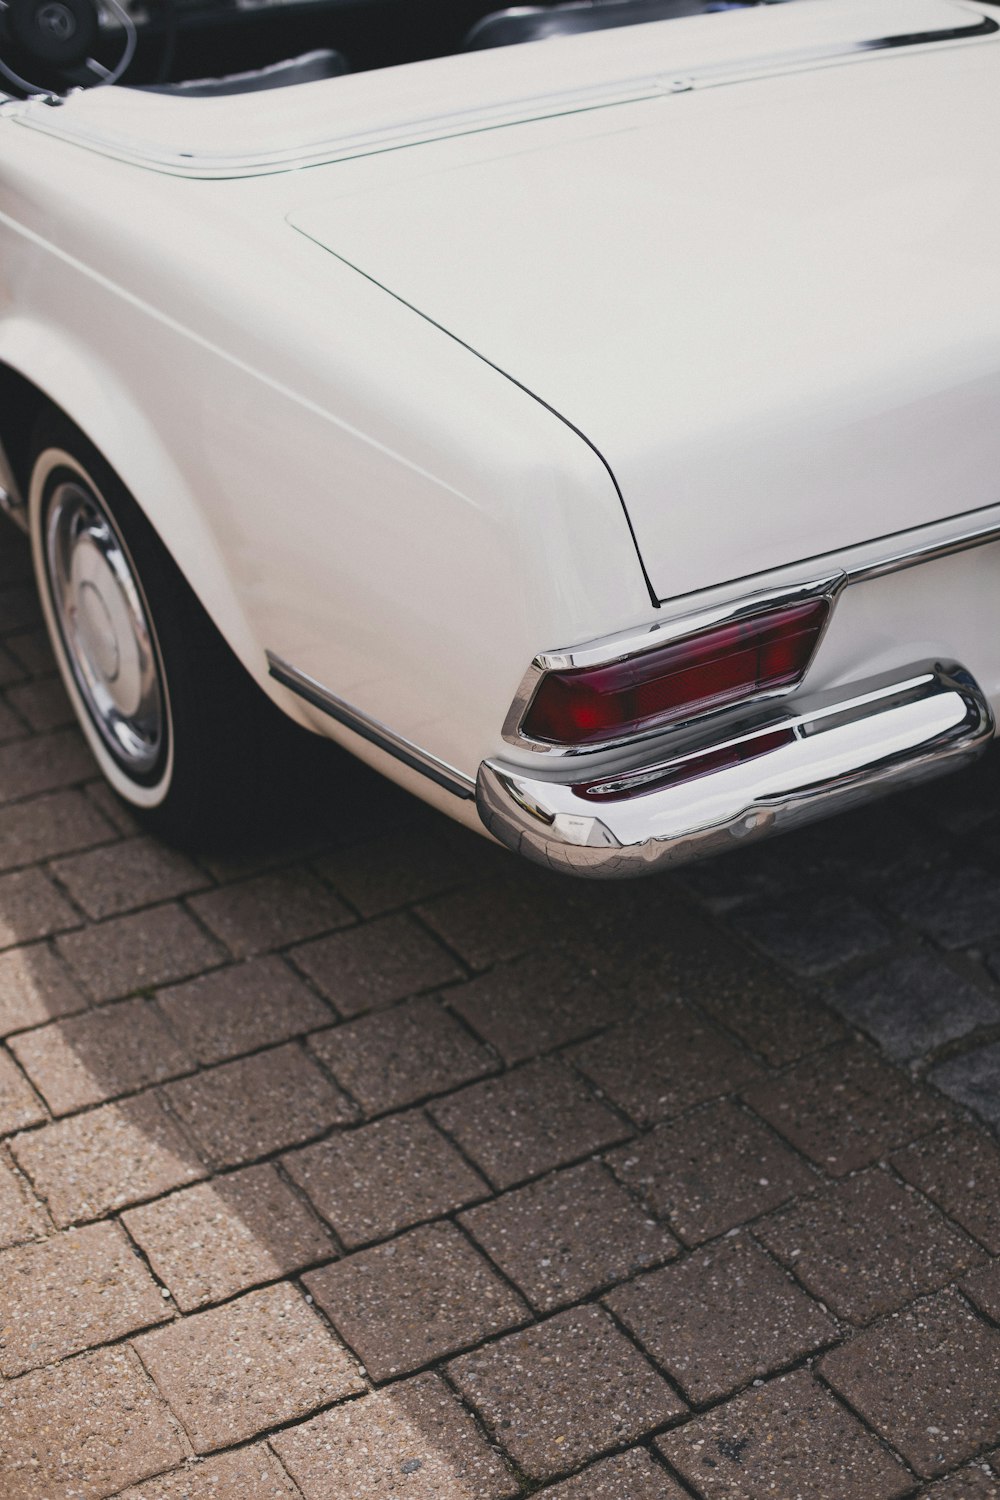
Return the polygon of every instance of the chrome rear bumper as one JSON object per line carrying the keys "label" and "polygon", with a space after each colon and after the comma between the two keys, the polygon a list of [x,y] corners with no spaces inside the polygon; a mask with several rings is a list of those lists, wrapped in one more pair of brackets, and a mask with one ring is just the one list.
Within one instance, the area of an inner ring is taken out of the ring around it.
{"label": "chrome rear bumper", "polygon": [[730,712],[611,754],[569,757],[542,773],[498,760],[483,761],[477,780],[477,804],[484,826],[506,846],[542,864],[585,877],[624,878],[700,858],[921,782],[976,758],[988,744],[996,727],[989,704],[971,675],[955,663],[923,663],[898,673],[828,692]]}

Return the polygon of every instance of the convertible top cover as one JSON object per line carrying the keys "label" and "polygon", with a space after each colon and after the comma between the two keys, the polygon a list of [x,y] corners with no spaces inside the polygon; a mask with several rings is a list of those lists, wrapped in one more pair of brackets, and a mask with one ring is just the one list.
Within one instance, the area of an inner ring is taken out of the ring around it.
{"label": "convertible top cover", "polygon": [[[269,93],[265,106],[257,93],[195,98],[122,88],[77,92],[53,107],[39,102],[18,109],[19,122],[135,164],[188,177],[246,176],[325,163],[471,131],[766,76],[849,62],[865,53],[919,45],[968,45],[999,28],[996,19],[959,0],[809,0],[802,4],[762,6],[718,17],[706,14],[438,59],[292,86]],[[437,107],[429,116],[426,102],[433,97]]]}

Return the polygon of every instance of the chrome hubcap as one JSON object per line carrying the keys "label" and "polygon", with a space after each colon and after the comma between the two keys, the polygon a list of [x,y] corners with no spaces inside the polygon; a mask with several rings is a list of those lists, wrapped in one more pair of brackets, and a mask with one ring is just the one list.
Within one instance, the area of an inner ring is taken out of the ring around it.
{"label": "chrome hubcap", "polygon": [[137,583],[120,537],[96,498],[78,482],[62,481],[54,490],[47,513],[45,542],[52,601],[73,675],[91,718],[111,750],[129,772],[138,776],[153,769],[160,755],[164,736],[164,698],[152,635]]}

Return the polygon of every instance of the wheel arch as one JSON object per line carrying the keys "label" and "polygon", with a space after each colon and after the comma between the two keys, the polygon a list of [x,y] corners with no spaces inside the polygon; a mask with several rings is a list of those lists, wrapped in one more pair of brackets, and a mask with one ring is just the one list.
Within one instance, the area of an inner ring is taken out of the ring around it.
{"label": "wheel arch", "polygon": [[0,328],[0,440],[23,499],[27,502],[32,456],[32,433],[38,417],[47,405],[55,408],[79,429],[130,492],[220,633],[259,686],[288,713],[286,695],[278,697],[268,676],[265,655],[235,589],[215,537],[191,491],[134,392],[126,387],[110,364],[90,346],[85,349],[51,328],[9,323]]}

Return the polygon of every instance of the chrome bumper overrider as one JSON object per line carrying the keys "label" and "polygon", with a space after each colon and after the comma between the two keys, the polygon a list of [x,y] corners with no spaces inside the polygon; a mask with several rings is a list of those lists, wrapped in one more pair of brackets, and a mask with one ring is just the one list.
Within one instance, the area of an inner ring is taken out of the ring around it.
{"label": "chrome bumper overrider", "polygon": [[977,757],[994,735],[994,718],[984,695],[970,674],[954,663],[922,663],[902,671],[820,694],[802,694],[749,711],[744,707],[615,752],[566,758],[545,775],[497,760],[483,761],[477,779],[477,806],[486,829],[512,850],[567,873],[606,878],[635,876],[711,854],[923,781]]}

